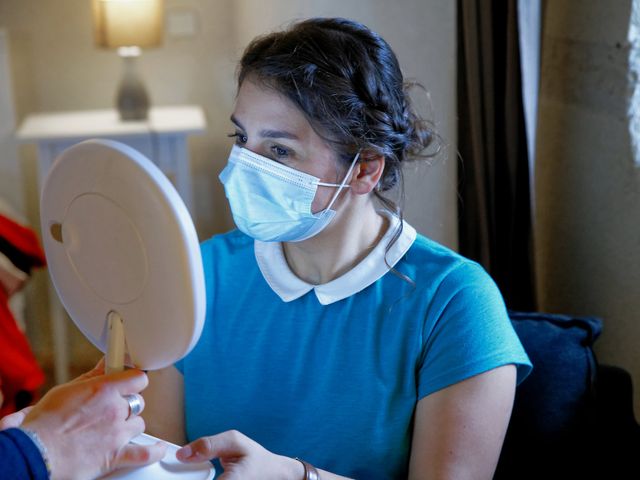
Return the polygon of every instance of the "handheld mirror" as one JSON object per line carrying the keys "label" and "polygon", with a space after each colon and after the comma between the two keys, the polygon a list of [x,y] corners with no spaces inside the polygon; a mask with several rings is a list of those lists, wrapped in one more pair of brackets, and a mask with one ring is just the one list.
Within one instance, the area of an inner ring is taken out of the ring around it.
{"label": "handheld mirror", "polygon": [[[56,159],[45,180],[41,198],[41,223],[43,243],[53,284],[68,314],[83,334],[100,350],[107,355],[107,371],[121,370],[125,364],[146,370],[158,369],[171,365],[186,355],[195,345],[202,331],[205,312],[204,276],[197,235],[186,207],[170,181],[150,160],[134,149],[118,142],[105,140],[88,140],[68,148]],[[211,464],[188,465],[177,462],[175,452],[178,447],[172,444],[161,461],[143,468],[116,472],[106,478],[165,479],[211,479],[215,473]],[[131,441],[140,444],[156,440],[144,434]]]}

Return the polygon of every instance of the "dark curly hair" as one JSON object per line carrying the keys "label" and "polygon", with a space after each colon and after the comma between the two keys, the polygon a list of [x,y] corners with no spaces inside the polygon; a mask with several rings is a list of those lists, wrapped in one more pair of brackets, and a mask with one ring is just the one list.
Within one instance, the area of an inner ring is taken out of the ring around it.
{"label": "dark curly hair", "polygon": [[[404,198],[401,165],[410,158],[423,156],[426,149],[440,140],[430,123],[418,116],[412,107],[408,92],[411,84],[405,83],[396,56],[387,42],[363,24],[343,18],[312,18],[292,24],[285,30],[264,35],[253,40],[246,48],[239,64],[238,86],[248,77],[276,90],[299,107],[317,133],[332,145],[344,165],[349,165],[357,151],[368,151],[385,157],[384,172],[374,193],[383,204],[402,219],[402,199],[400,205],[380,194],[400,183],[400,198]],[[399,229],[387,248],[398,238]]]}

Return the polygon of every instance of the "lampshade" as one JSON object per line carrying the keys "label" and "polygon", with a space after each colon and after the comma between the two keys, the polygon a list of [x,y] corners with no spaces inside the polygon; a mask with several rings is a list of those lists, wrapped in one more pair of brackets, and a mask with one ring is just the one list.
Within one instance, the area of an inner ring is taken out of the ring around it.
{"label": "lampshade", "polygon": [[93,13],[96,45],[105,48],[116,48],[128,46],[134,46],[145,48],[157,46],[162,42],[163,16],[162,0],[93,0]]}

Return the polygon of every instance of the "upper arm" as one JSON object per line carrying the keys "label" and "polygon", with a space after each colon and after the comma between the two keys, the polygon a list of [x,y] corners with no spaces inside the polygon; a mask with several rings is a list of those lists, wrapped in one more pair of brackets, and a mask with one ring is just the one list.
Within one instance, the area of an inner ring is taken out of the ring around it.
{"label": "upper arm", "polygon": [[186,441],[184,415],[184,386],[182,373],[174,365],[164,369],[148,372],[149,384],[144,391],[145,407],[142,414],[146,424],[146,430],[149,434],[178,445],[183,445]]}
{"label": "upper arm", "polygon": [[491,479],[495,470],[510,417],[515,393],[516,379],[516,370],[514,365],[505,365],[477,375],[426,396],[419,401],[416,408],[409,472],[409,479]]}

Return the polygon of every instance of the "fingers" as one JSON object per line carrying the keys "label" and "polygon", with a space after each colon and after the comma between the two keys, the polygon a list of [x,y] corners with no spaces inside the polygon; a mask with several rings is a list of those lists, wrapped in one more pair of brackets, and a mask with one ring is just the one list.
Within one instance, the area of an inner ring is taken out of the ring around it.
{"label": "fingers", "polygon": [[126,421],[123,427],[123,431],[122,432],[125,437],[123,439],[123,443],[128,441],[133,438],[139,435],[145,431],[145,423],[143,417],[134,416]]}
{"label": "fingers", "polygon": [[123,398],[127,402],[128,414],[129,415],[126,417],[127,421],[130,417],[139,415],[143,411],[145,407],[145,401],[141,394],[134,393],[132,394],[124,395]]}
{"label": "fingers", "polygon": [[163,442],[159,442],[152,445],[141,445],[127,444],[119,451],[114,461],[113,468],[136,467],[147,465],[156,462],[163,458],[167,449],[167,444]]}
{"label": "fingers", "polygon": [[202,437],[184,446],[176,452],[176,456],[180,461],[187,462],[200,462],[216,458],[233,456],[234,457],[246,455],[251,440],[236,430],[231,430],[214,436]]}
{"label": "fingers", "polygon": [[112,422],[128,421],[141,413],[145,406],[144,398],[138,392],[144,389],[148,384],[148,379],[145,373],[136,369],[103,375],[55,387],[47,395],[56,395],[60,398],[64,399],[64,403],[69,406],[73,399],[78,406],[83,405],[88,408],[102,410],[101,421]]}
{"label": "fingers", "polygon": [[29,406],[17,412],[11,414],[4,417],[0,420],[0,430],[19,427],[23,422],[26,416],[31,410],[34,406]]}
{"label": "fingers", "polygon": [[131,369],[120,372],[110,374],[105,377],[105,381],[114,386],[121,395],[124,395],[141,392],[148,384],[148,378],[146,374],[140,370],[136,369]]}
{"label": "fingers", "polygon": [[103,356],[98,362],[95,367],[91,370],[82,374],[70,382],[72,383],[85,380],[99,376],[104,375],[105,371],[104,367],[105,365],[105,359]]}
{"label": "fingers", "polygon": [[134,394],[143,390],[148,384],[148,378],[145,372],[134,368],[106,375],[104,373],[104,367],[105,361],[103,357],[93,369],[81,375],[69,383],[76,384],[86,381],[93,381],[112,386],[121,395]]}
{"label": "fingers", "polygon": [[[131,369],[120,372],[104,375],[104,357],[98,363],[94,369],[82,375],[67,385],[55,387],[56,388],[68,388],[84,389],[86,385],[92,384],[93,391],[100,393],[94,398],[99,398],[104,405],[105,411],[112,411],[113,419],[120,419],[127,420],[140,414],[145,406],[144,398],[138,393],[148,386],[148,378],[145,372],[137,369]],[[116,401],[113,396],[122,398]]]}

